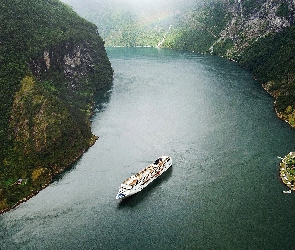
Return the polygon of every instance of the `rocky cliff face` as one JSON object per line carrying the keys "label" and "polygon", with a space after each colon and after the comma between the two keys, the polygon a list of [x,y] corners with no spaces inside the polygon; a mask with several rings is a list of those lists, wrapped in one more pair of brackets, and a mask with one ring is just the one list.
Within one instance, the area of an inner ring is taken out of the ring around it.
{"label": "rocky cliff face", "polygon": [[[84,83],[89,81],[89,75],[101,74],[103,72],[99,72],[97,65],[107,62],[104,55],[99,54],[99,50],[95,50],[89,42],[84,41],[77,44],[70,42],[64,42],[60,45],[54,48],[49,49],[43,51],[39,58],[31,60],[30,67],[35,77],[39,79],[44,79],[48,78],[49,72],[52,71],[57,71],[63,74],[64,79],[67,84],[67,88],[73,91],[78,91],[85,87]],[[97,83],[95,88],[101,88],[103,83]],[[100,50],[104,51],[103,47],[100,48]]]}
{"label": "rocky cliff face", "polygon": [[219,35],[219,37],[216,41],[210,48],[210,52],[214,54],[214,47],[219,44],[224,44],[227,39],[233,42],[233,46],[226,51],[226,56],[230,58],[239,56],[242,52],[257,40],[265,37],[270,34],[277,33],[294,24],[295,20],[295,1],[262,0],[256,1],[234,0],[236,1],[225,1],[224,5],[230,18],[229,22]]}

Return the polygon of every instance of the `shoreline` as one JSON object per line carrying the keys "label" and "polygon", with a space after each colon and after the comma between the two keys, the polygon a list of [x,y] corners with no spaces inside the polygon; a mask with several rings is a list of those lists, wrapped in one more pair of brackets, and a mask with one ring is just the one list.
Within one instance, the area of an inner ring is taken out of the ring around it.
{"label": "shoreline", "polygon": [[95,135],[93,135],[89,143],[89,146],[83,150],[75,157],[74,158],[68,166],[64,168],[59,171],[54,171],[56,172],[51,173],[51,176],[50,181],[47,182],[43,184],[42,185],[40,189],[32,191],[32,193],[28,195],[29,196],[23,198],[14,204],[13,206],[0,210],[0,215],[10,211],[16,208],[21,204],[27,201],[35,196],[41,191],[45,189],[47,187],[52,183],[54,182],[54,177],[59,176],[57,175],[61,174],[71,167],[74,164],[82,157],[87,150],[95,144],[99,137]]}
{"label": "shoreline", "polygon": [[[287,191],[283,191],[283,193],[290,193],[295,190],[295,152],[290,151],[286,156],[282,157],[284,158],[279,157],[277,157],[281,159],[281,161],[279,165],[279,175],[281,180],[283,184],[287,186],[290,189]],[[283,121],[287,122],[291,128],[294,128],[287,119],[285,119],[281,113],[276,109],[276,98],[277,98],[276,94],[269,91],[266,84],[262,84],[263,89],[274,98],[273,106],[277,117]],[[290,173],[294,171],[294,173]]]}
{"label": "shoreline", "polygon": [[280,163],[280,168],[279,173],[280,171],[280,177],[282,181],[290,190],[294,191],[295,189],[295,152],[291,152],[283,158],[280,159],[282,159]]}
{"label": "shoreline", "polygon": [[[88,151],[96,142],[99,138],[99,136],[92,134],[93,135],[89,138],[88,145],[88,146],[83,149],[79,152],[70,159],[70,163],[65,167],[59,169],[51,170],[50,177],[48,181],[43,183],[38,189],[32,191],[30,194],[16,202],[15,204],[11,206],[6,208],[0,209],[0,215],[10,211],[16,208],[21,204],[27,201],[38,194],[41,191],[47,187],[52,183],[54,182],[54,178],[68,170],[84,155],[84,153]],[[97,103],[94,101],[92,101],[91,106],[89,110],[89,114],[88,116],[90,127],[91,125],[91,120],[93,116],[95,113],[95,108]],[[106,86],[101,89],[105,94],[106,90],[105,92],[106,89],[111,89],[107,86]]]}
{"label": "shoreline", "polygon": [[[32,191],[32,193],[26,197],[25,197],[14,204],[13,206],[0,210],[0,215],[10,211],[16,208],[21,204],[27,201],[38,194],[41,191],[51,184],[54,181],[53,178],[64,172],[68,169],[80,159],[87,150],[95,144],[99,137],[95,135],[93,135],[89,142],[89,146],[81,151],[71,162],[68,166],[58,171],[53,172],[49,181],[43,184],[40,189]],[[295,152],[290,152],[283,158],[279,158],[281,159],[279,173],[282,182],[291,190],[295,190]],[[288,120],[284,119],[282,114],[279,113],[275,107],[276,99],[276,95],[270,92],[265,84],[261,84],[262,88],[270,95],[274,98],[273,106],[277,117],[282,120],[289,124],[293,128],[294,128],[289,122]],[[90,118],[93,114],[93,104],[90,113]],[[294,170],[294,175],[287,170]]]}

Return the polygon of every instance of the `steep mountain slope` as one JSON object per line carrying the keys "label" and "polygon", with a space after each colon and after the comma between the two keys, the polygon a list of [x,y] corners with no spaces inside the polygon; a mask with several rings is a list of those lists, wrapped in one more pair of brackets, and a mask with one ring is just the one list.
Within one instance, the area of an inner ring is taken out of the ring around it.
{"label": "steep mountain slope", "polygon": [[33,195],[50,182],[53,176],[62,171],[77,159],[97,139],[91,132],[89,118],[96,93],[106,91],[111,85],[113,72],[105,51],[104,44],[97,32],[96,26],[81,18],[69,7],[56,0],[14,0],[0,3],[0,66],[0,113],[0,136],[1,140],[0,157],[0,211],[5,211],[13,206],[25,197]]}
{"label": "steep mountain slope", "polygon": [[295,90],[294,86],[295,72],[294,60],[295,50],[295,30],[294,26],[295,18],[295,1],[261,0],[215,0],[213,1],[208,1],[202,5],[199,5],[183,14],[177,25],[173,27],[162,45],[164,47],[211,53],[237,61],[240,65],[250,70],[266,89],[270,93],[276,98],[275,106],[279,117],[286,119],[294,128],[295,124]]}
{"label": "steep mountain slope", "polygon": [[181,10],[189,8],[195,0],[189,0],[185,1],[181,0],[164,0],[160,1],[156,0],[144,0],[140,1],[124,0],[87,0],[83,1],[75,0],[61,0],[64,2],[72,6],[77,13],[99,26],[99,32],[100,34],[106,42],[106,46],[157,46],[161,41],[171,25],[178,16]]}

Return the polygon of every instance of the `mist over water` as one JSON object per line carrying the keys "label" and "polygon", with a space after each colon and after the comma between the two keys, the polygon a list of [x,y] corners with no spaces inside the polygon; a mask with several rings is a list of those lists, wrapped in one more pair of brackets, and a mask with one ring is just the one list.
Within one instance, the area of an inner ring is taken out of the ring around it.
{"label": "mist over water", "polygon": [[85,6],[89,5],[93,6],[97,5],[98,6],[122,7],[127,7],[133,11],[140,12],[144,10],[151,10],[155,11],[172,10],[176,11],[179,7],[184,6],[190,6],[198,2],[203,2],[205,1],[187,0],[188,1],[180,0],[160,0],[162,1],[154,0],[107,0],[109,1],[103,0],[85,0],[81,1],[75,0],[62,0],[62,2],[66,3],[73,7],[77,10],[79,10],[80,6]]}
{"label": "mist over water", "polygon": [[[176,51],[147,48],[109,48],[108,53],[115,72],[113,89],[98,106],[93,121],[92,131],[100,137],[96,144],[66,173],[38,195],[9,213],[0,216],[0,249],[192,249],[282,249],[292,249],[293,242],[286,240],[292,237],[294,218],[292,211],[294,205],[294,194],[286,195],[281,192],[285,189],[278,176],[279,156],[283,156],[293,149],[295,132],[287,124],[276,117],[273,108],[273,100],[250,75],[236,64],[220,58]],[[172,168],[140,193],[121,202],[114,199],[122,181],[142,169],[162,154],[169,155],[174,159]]]}
{"label": "mist over water", "polygon": [[[61,1],[69,5],[80,15],[86,19],[96,24],[99,32],[102,37],[107,42],[114,40],[117,36],[125,38],[134,32],[139,32],[138,36],[144,34],[151,37],[153,32],[158,32],[160,28],[166,31],[161,31],[163,36],[170,26],[174,24],[176,20],[176,16],[182,11],[186,11],[196,5],[196,3],[204,1],[197,1],[191,0],[187,1],[179,0],[164,0],[160,1],[154,0],[144,0],[140,1],[136,0],[86,0],[82,1],[78,0],[63,0]],[[118,41],[117,41],[116,45],[123,45]],[[152,33],[149,29],[154,29]],[[130,39],[135,39],[132,35]]]}

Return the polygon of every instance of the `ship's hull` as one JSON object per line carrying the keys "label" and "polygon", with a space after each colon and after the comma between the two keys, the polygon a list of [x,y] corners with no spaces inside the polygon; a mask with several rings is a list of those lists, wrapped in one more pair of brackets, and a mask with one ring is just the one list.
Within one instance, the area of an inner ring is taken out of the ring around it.
{"label": "ship's hull", "polygon": [[133,175],[122,183],[117,194],[116,199],[124,199],[139,192],[146,187],[158,177],[162,174],[168,169],[172,166],[172,160],[170,157],[166,156],[160,156],[155,162],[151,164],[141,171],[134,175]]}

